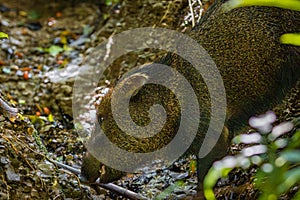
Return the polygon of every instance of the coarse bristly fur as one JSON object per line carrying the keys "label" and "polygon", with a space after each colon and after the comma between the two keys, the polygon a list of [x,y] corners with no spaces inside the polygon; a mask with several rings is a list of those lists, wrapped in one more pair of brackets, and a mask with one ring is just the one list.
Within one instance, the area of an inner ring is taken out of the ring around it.
{"label": "coarse bristly fur", "polygon": [[[201,22],[191,32],[189,36],[196,40],[205,48],[216,64],[223,79],[227,98],[227,115],[222,135],[217,144],[208,156],[202,159],[198,159],[198,177],[200,184],[213,161],[225,155],[231,138],[243,127],[247,126],[247,119],[252,115],[259,114],[271,108],[283,98],[286,92],[296,84],[300,74],[300,48],[295,46],[281,44],[279,39],[282,34],[287,33],[300,32],[300,12],[293,11],[272,7],[248,7],[235,9],[228,12],[223,12],[221,6],[224,1],[216,1],[203,18]],[[151,84],[146,84],[131,99],[129,109],[133,121],[142,126],[149,124],[149,108],[156,103],[163,105],[167,113],[167,120],[162,130],[156,136],[141,139],[127,135],[121,131],[114,120],[111,110],[111,92],[103,99],[98,109],[98,116],[101,121],[101,127],[111,142],[128,151],[141,153],[154,151],[161,148],[172,140],[178,129],[180,121],[180,114],[179,103],[174,94],[168,88]],[[206,86],[201,76],[189,63],[175,54],[170,54],[161,61],[172,67],[182,74],[191,84],[199,101],[201,118],[197,135],[187,152],[197,155],[208,127],[210,115],[210,97]],[[88,181],[95,181],[99,176],[101,181],[108,182],[119,178],[123,174],[106,166],[105,174],[100,173],[101,163],[94,158],[90,153],[84,157],[81,173]],[[129,78],[124,78],[121,82],[126,83]],[[124,162],[132,162],[124,160]]]}

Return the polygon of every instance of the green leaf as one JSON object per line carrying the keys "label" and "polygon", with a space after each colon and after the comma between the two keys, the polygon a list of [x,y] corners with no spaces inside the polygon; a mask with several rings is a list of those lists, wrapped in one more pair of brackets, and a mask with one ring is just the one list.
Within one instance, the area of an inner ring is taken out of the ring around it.
{"label": "green leaf", "polygon": [[38,123],[43,125],[46,120],[45,121],[42,117],[34,115],[29,115],[28,117],[30,120],[32,124],[34,124]]}
{"label": "green leaf", "polygon": [[32,20],[36,20],[40,18],[41,16],[41,15],[38,11],[34,10],[31,10],[29,11],[27,17],[28,15],[28,19]]}
{"label": "green leaf", "polygon": [[233,168],[223,168],[219,170],[214,167],[211,167],[209,171],[205,177],[204,182],[204,194],[207,200],[214,200],[216,199],[214,194],[213,189],[219,178],[224,177],[226,177],[229,173],[229,172],[233,170]]}
{"label": "green leaf", "polygon": [[288,34],[283,34],[280,38],[281,43],[286,44],[291,44],[293,45],[300,46],[300,34],[298,33],[286,33]]}
{"label": "green leaf", "polygon": [[108,6],[112,5],[113,1],[114,0],[105,0],[105,5]]}
{"label": "green leaf", "polygon": [[0,32],[0,37],[1,41],[3,39],[8,39],[9,38],[8,34],[4,33],[5,32]]}
{"label": "green leaf", "polygon": [[294,185],[295,185],[295,184],[300,182],[300,167],[295,167],[297,168],[294,168],[290,170],[286,173],[285,174],[285,178],[282,184],[281,184],[277,187],[281,189],[281,192],[285,192],[289,189]]}
{"label": "green leaf", "polygon": [[179,188],[184,186],[185,184],[182,180],[178,180],[180,181],[176,181],[173,185],[168,186],[168,187],[153,199],[157,200],[163,200],[168,198],[176,188]]}
{"label": "green leaf", "polygon": [[64,51],[65,50],[61,47],[56,45],[52,45],[48,50],[48,51],[51,55],[55,57],[56,56],[60,53]]}
{"label": "green leaf", "polygon": [[289,148],[293,148],[295,149],[300,147],[300,130],[298,131],[296,131],[293,135],[290,141],[289,142],[288,146]]}
{"label": "green leaf", "polygon": [[291,151],[286,151],[281,153],[281,157],[285,160],[293,163],[300,163],[300,150],[289,150]]}
{"label": "green leaf", "polygon": [[300,1],[298,0],[231,0],[223,4],[223,9],[226,11],[232,10],[232,9],[240,7],[251,6],[271,6],[278,7],[280,8],[293,10],[300,11]]}
{"label": "green leaf", "polygon": [[115,3],[118,3],[120,1],[118,0],[105,0],[105,4],[106,6],[110,6]]}
{"label": "green leaf", "polygon": [[291,200],[299,200],[300,198],[300,189],[294,196]]}
{"label": "green leaf", "polygon": [[54,122],[54,118],[52,114],[50,113],[48,116],[49,123],[50,122]]}
{"label": "green leaf", "polygon": [[64,46],[63,44],[63,51],[67,51],[66,52],[74,50],[73,49],[73,48],[65,44]]}
{"label": "green leaf", "polygon": [[94,28],[94,27],[87,25],[86,24],[83,28],[83,35],[89,35],[93,32]]}
{"label": "green leaf", "polygon": [[106,6],[110,6],[112,4],[112,0],[106,0],[105,3]]}
{"label": "green leaf", "polygon": [[210,200],[214,200],[216,199],[213,191],[213,188],[217,181],[220,176],[218,172],[215,168],[211,168],[205,177],[204,182],[204,194],[206,198],[206,199]]}

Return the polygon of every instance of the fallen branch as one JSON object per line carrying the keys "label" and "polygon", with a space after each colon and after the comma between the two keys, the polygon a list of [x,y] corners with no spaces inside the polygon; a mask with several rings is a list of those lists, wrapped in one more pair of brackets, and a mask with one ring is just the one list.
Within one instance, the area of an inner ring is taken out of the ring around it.
{"label": "fallen branch", "polygon": [[[82,180],[79,178],[82,183],[90,185],[96,185],[108,190],[114,192],[123,196],[124,197],[135,200],[144,200],[148,199],[146,198],[141,195],[126,189],[112,183],[109,183],[105,184],[100,182],[99,178],[97,179],[95,183],[91,183],[84,180]],[[72,167],[53,160],[49,160],[49,161],[62,168],[66,170],[79,176],[80,178],[80,170]]]}
{"label": "fallen branch", "polygon": [[98,181],[99,179],[95,182],[96,185],[109,190],[117,193],[125,197],[135,200],[144,200],[148,199],[146,198],[141,195],[126,189],[112,183],[106,183],[108,184],[101,183]]}

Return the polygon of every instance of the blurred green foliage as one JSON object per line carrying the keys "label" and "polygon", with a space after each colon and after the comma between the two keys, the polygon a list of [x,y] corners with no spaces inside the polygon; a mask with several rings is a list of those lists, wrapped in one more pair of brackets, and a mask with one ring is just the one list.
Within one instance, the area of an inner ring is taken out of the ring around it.
{"label": "blurred green foliage", "polygon": [[105,4],[108,6],[112,6],[111,5],[119,2],[119,0],[105,0]]}
{"label": "blurred green foliage", "polygon": [[[239,144],[246,144],[251,146],[243,149],[238,155],[225,157],[221,161],[217,161],[210,170],[204,180],[204,191],[205,195],[208,200],[215,200],[213,189],[219,178],[228,176],[226,175],[235,168],[242,168],[246,169],[255,164],[258,168],[253,181],[254,187],[260,191],[258,200],[265,200],[263,199],[273,200],[280,199],[280,196],[286,193],[294,186],[300,183],[300,131],[293,128],[300,120],[299,118],[292,122],[285,122],[273,127],[272,123],[276,120],[269,122],[270,114],[257,118],[264,125],[254,126],[258,132],[247,134],[242,134],[234,138],[232,142]],[[299,199],[300,191],[298,191],[291,199],[295,200]],[[294,134],[290,137],[286,137],[285,135],[292,132]]]}

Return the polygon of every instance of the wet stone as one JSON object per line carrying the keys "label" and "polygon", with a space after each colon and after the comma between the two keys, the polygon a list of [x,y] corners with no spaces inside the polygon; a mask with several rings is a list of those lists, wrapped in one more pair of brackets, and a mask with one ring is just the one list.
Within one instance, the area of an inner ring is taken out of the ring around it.
{"label": "wet stone", "polygon": [[185,194],[179,194],[181,195],[176,195],[176,199],[185,199],[187,195]]}
{"label": "wet stone", "polygon": [[188,177],[188,172],[184,173],[181,173],[171,172],[170,175],[173,179],[177,180],[181,180],[184,179]]}
{"label": "wet stone", "polygon": [[198,193],[197,192],[196,190],[190,190],[190,192],[189,190],[187,194],[190,196],[194,196]]}
{"label": "wet stone", "polygon": [[5,165],[9,163],[9,162],[8,158],[4,157],[1,157],[0,160],[1,164]]}
{"label": "wet stone", "polygon": [[21,180],[20,175],[16,173],[12,167],[10,166],[9,166],[6,171],[6,176],[9,182],[15,181],[18,182]]}

